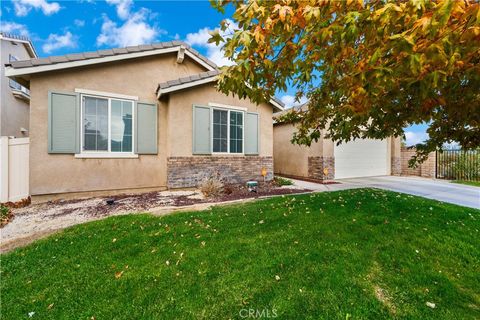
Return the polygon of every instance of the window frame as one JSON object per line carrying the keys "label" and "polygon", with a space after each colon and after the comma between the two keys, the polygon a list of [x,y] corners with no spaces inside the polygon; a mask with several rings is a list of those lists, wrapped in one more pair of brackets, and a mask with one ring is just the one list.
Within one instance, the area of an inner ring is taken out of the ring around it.
{"label": "window frame", "polygon": [[[118,158],[139,157],[135,152],[135,114],[136,100],[126,99],[122,98],[118,98],[114,96],[106,96],[93,94],[89,94],[81,93],[80,96],[80,154],[76,155],[77,158],[87,158],[91,157],[93,158],[97,157],[102,158]],[[85,138],[84,134],[84,97],[89,97],[93,98],[106,99],[108,104],[108,150],[104,151],[84,150],[84,142]],[[111,130],[112,128],[111,124],[112,114],[111,110],[112,100],[131,102],[132,104],[132,152],[119,152],[111,151]]]}
{"label": "window frame", "polygon": [[[211,106],[211,117],[210,115],[211,123],[210,122],[211,130],[210,140],[211,144],[211,155],[232,155],[243,156],[245,153],[245,111],[240,108],[230,108]],[[215,110],[222,111],[227,111],[227,152],[215,152],[213,149],[214,134],[213,114]],[[231,112],[237,112],[242,114],[242,152],[238,153],[230,152],[230,129],[231,127],[230,122],[230,118]]]}

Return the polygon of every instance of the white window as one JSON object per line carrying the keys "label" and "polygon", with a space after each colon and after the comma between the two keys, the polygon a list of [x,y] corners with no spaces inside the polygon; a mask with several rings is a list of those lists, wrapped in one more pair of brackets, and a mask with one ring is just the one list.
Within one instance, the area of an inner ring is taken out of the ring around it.
{"label": "white window", "polygon": [[88,95],[82,95],[82,153],[100,153],[123,154],[132,154],[134,149],[133,130],[134,118],[134,103],[130,100]]}
{"label": "white window", "polygon": [[212,144],[214,153],[243,153],[243,143],[244,139],[243,126],[243,117],[244,113],[241,111],[218,109],[213,109],[213,118],[212,127],[213,125]]}

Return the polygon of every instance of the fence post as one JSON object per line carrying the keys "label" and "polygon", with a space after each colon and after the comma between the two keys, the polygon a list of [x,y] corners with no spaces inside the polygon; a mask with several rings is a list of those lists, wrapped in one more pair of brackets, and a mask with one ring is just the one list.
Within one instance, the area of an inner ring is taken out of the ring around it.
{"label": "fence post", "polygon": [[8,202],[9,198],[9,189],[8,191],[9,183],[9,138],[3,135],[0,139],[0,203]]}

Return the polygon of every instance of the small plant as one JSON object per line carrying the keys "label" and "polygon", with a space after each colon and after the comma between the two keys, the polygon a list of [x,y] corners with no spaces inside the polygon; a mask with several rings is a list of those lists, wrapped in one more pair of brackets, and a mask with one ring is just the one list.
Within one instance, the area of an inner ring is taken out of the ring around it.
{"label": "small plant", "polygon": [[224,184],[222,180],[219,175],[220,174],[214,174],[207,178],[206,178],[200,183],[199,188],[203,195],[208,198],[218,196],[222,194],[224,190]]}
{"label": "small plant", "polygon": [[292,180],[280,177],[275,177],[274,179],[275,183],[279,186],[285,186],[292,185],[294,184]]}
{"label": "small plant", "polygon": [[8,223],[11,219],[12,218],[11,209],[7,206],[3,204],[0,204],[0,227],[2,227]]}
{"label": "small plant", "polygon": [[2,220],[7,217],[10,211],[10,209],[6,206],[2,204],[0,204],[0,219],[2,219]]}

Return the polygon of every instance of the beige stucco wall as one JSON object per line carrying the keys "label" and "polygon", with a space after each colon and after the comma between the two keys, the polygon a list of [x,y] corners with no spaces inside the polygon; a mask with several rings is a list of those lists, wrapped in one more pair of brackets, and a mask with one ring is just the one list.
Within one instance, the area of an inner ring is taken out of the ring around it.
{"label": "beige stucco wall", "polygon": [[308,177],[308,157],[317,156],[322,156],[324,145],[323,137],[316,142],[312,143],[310,147],[297,145],[290,142],[296,129],[294,125],[281,123],[282,124],[275,124],[273,129],[274,135],[273,147],[274,165],[274,172],[277,174],[285,174],[295,176],[299,176]]}
{"label": "beige stucco wall", "polygon": [[[192,156],[193,104],[207,106],[212,103],[236,107],[245,108],[250,112],[259,112],[260,126],[260,156],[273,156],[273,134],[272,105],[265,103],[257,105],[248,100],[222,94],[216,90],[212,83],[181,91],[170,94],[168,102],[168,135],[176,138],[170,140],[169,152],[169,156]],[[233,157],[237,155],[229,155]]]}
{"label": "beige stucco wall", "polygon": [[131,60],[88,67],[39,74],[31,76],[30,141],[30,194],[36,195],[56,193],[141,188],[161,187],[166,185],[167,127],[167,109],[160,105],[158,114],[159,134],[159,155],[140,155],[138,159],[77,159],[71,154],[47,154],[48,128],[48,90],[73,92],[77,88],[138,96],[140,100],[156,102],[155,91],[158,83],[206,71],[195,63],[187,59],[181,64],[176,64],[176,54],[168,55]]}

